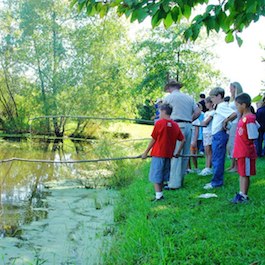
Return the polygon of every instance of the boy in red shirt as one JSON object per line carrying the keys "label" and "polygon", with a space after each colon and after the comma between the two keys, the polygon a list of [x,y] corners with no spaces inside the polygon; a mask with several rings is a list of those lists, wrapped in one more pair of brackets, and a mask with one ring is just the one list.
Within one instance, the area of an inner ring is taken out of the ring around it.
{"label": "boy in red shirt", "polygon": [[[152,133],[152,138],[147,148],[143,154],[142,153],[142,158],[145,159],[152,148],[151,154],[152,158],[150,170],[149,175],[149,180],[154,183],[154,187],[156,194],[154,201],[160,200],[164,198],[162,190],[164,181],[168,181],[169,179],[171,158],[172,158],[175,151],[175,157],[179,155],[183,147],[185,140],[183,135],[177,123],[169,118],[172,112],[172,108],[170,104],[165,103],[160,105],[160,119],[156,123]],[[178,150],[175,150],[176,141],[178,140],[181,141],[181,145],[179,146]]]}
{"label": "boy in red shirt", "polygon": [[231,202],[236,204],[239,203],[243,203],[248,201],[248,192],[250,184],[250,176],[256,175],[256,158],[257,156],[255,147],[254,140],[258,138],[258,126],[256,122],[256,116],[252,113],[250,109],[251,103],[251,99],[249,95],[245,93],[241,93],[235,98],[236,106],[240,114],[242,115],[238,123],[236,132],[233,157],[237,159],[238,165],[238,170],[240,181],[240,192],[233,198]]}

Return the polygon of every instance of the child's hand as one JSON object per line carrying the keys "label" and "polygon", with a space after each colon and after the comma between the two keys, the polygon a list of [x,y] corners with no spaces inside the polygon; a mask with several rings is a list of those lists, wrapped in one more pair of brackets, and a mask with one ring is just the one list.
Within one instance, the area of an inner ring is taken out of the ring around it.
{"label": "child's hand", "polygon": [[224,120],[222,124],[223,129],[225,130],[229,130],[231,126],[229,122],[226,120]]}
{"label": "child's hand", "polygon": [[141,156],[142,159],[146,159],[147,158],[147,154],[145,153],[144,152]]}
{"label": "child's hand", "polygon": [[197,142],[192,142],[191,145],[192,148],[197,148]]}

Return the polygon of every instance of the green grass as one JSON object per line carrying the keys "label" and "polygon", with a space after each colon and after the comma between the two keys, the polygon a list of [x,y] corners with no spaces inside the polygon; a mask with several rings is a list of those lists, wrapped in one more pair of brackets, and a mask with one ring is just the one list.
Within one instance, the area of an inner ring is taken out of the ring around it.
{"label": "green grass", "polygon": [[[238,184],[238,175],[234,173],[225,173],[225,187],[207,191],[203,190],[203,185],[210,181],[210,177],[201,177],[194,174],[186,174],[184,186],[181,190],[164,192],[165,200],[153,204],[150,200],[154,195],[153,186],[148,180],[148,176],[150,160],[144,161],[132,170],[125,172],[135,176],[134,181],[127,187],[121,190],[119,200],[115,211],[116,231],[110,252],[105,260],[105,264],[168,264],[223,264],[227,265],[240,264],[265,264],[265,181],[264,177],[265,167],[265,159],[260,159],[257,163],[257,176],[251,177],[251,185],[249,193],[250,203],[242,205],[233,205],[229,201],[239,189]],[[208,192],[217,193],[218,198],[200,199],[196,196]],[[204,164],[204,159],[200,159],[200,169]]]}

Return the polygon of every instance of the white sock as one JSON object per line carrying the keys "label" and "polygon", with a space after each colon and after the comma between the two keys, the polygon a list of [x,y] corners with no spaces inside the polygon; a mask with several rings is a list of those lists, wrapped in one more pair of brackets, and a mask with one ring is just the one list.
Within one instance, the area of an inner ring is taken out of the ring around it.
{"label": "white sock", "polygon": [[156,199],[160,199],[163,195],[163,192],[156,192]]}
{"label": "white sock", "polygon": [[239,194],[241,195],[246,199],[248,196],[242,192],[240,190]]}

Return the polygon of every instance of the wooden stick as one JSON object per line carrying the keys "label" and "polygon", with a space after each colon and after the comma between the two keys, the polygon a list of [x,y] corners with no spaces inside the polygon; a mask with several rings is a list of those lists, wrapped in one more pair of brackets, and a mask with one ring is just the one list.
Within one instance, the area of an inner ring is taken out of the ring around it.
{"label": "wooden stick", "polygon": [[208,126],[204,125],[198,124],[200,125],[193,124],[194,127],[200,127],[204,128]]}
{"label": "wooden stick", "polygon": [[42,119],[59,118],[64,118],[81,119],[85,119],[102,120],[113,120],[130,121],[139,123],[143,123],[154,124],[154,121],[152,120],[137,119],[120,117],[112,117],[114,118],[108,117],[102,117],[84,116],[80,116],[62,115],[50,115],[46,116],[40,116],[31,118],[28,120],[33,121],[38,119]]}
{"label": "wooden stick", "polygon": [[71,160],[65,161],[47,160],[35,159],[31,159],[17,158],[15,157],[7,159],[1,160],[0,159],[0,163],[4,163],[16,161],[27,162],[47,163],[64,164],[82,163],[95,162],[101,162],[118,160],[131,159],[137,159],[141,158],[141,155],[137,155],[139,156],[133,156],[114,158],[103,158],[99,159],[83,160]]}
{"label": "wooden stick", "polygon": [[[64,164],[83,163],[98,162],[115,161],[129,159],[137,159],[141,158],[141,155],[137,155],[139,156],[132,156],[113,158],[102,158],[98,159],[82,160],[69,160],[65,161],[59,160],[61,161],[51,160],[33,159],[19,158],[15,157],[6,159],[0,160],[0,163],[5,163],[17,161],[26,162],[45,163],[60,164]],[[191,155],[181,155],[177,157],[197,157],[199,158],[204,156],[200,155],[195,155],[189,154]],[[152,156],[146,156],[149,158]]]}

